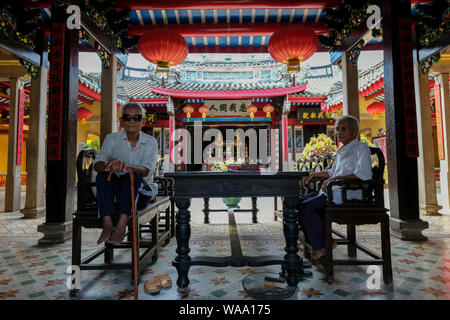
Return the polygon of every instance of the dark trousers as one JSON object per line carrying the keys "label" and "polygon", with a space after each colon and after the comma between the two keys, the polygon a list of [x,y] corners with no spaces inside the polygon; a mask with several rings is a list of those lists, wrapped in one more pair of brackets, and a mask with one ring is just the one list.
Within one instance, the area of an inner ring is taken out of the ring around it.
{"label": "dark trousers", "polygon": [[320,215],[319,212],[325,208],[327,204],[327,197],[324,195],[317,192],[312,192],[305,195],[300,195],[299,214],[299,222],[305,234],[305,238],[307,242],[315,250],[319,249],[324,248],[325,232],[325,227]]}
{"label": "dark trousers", "polygon": [[[131,203],[130,180],[128,173],[118,176],[114,173],[111,177],[111,181],[107,182],[108,172],[98,172],[96,179],[97,192],[98,214],[99,218],[101,218],[114,215],[118,213],[122,213],[131,216]],[[134,189],[135,203],[138,199],[138,189],[143,181],[142,175],[134,173]],[[116,195],[118,198],[118,208],[116,209],[114,202]]]}

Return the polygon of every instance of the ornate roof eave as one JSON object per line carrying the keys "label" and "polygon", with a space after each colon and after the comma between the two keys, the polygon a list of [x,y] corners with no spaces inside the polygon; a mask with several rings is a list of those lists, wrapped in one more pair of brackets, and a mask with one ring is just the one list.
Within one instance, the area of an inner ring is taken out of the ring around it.
{"label": "ornate roof eave", "polygon": [[171,96],[177,98],[196,98],[219,99],[233,99],[231,98],[240,99],[244,98],[265,97],[283,96],[285,95],[305,90],[307,85],[306,83],[302,83],[302,84],[295,86],[283,88],[266,89],[246,90],[206,91],[180,90],[164,88],[158,86],[150,85],[151,90],[156,93],[164,95]]}

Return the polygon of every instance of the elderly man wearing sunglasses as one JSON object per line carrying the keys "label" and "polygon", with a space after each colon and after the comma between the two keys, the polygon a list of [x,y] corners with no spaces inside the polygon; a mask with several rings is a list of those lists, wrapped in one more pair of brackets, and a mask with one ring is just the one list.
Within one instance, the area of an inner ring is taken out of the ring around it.
{"label": "elderly man wearing sunglasses", "polygon": [[[124,130],[119,132],[115,132],[107,135],[94,162],[94,169],[98,172],[96,180],[99,216],[103,221],[103,230],[96,244],[105,242],[117,244],[122,242],[131,212],[131,204],[130,181],[127,168],[132,168],[134,175],[134,189],[138,208],[144,206],[157,195],[157,186],[153,181],[153,174],[156,166],[158,145],[156,139],[141,131],[144,121],[145,111],[139,103],[127,103],[121,107],[120,125]],[[120,219],[114,229],[111,216],[116,214],[116,209],[114,205],[114,197],[118,191]],[[107,181],[108,174],[111,170],[115,171],[110,182]]]}

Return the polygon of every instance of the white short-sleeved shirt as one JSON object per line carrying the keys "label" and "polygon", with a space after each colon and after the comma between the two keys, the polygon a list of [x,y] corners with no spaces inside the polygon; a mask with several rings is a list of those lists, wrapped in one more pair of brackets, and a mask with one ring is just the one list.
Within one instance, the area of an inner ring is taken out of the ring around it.
{"label": "white short-sleeved shirt", "polygon": [[102,146],[94,161],[94,164],[101,161],[106,162],[115,159],[119,159],[132,166],[142,166],[149,169],[149,174],[145,177],[142,178],[149,184],[153,182],[153,175],[156,167],[158,151],[158,144],[155,138],[141,131],[139,135],[139,138],[135,148],[131,149],[131,145],[128,139],[125,131],[110,133],[106,136]]}
{"label": "white short-sleeved shirt", "polygon": [[[331,169],[326,170],[331,177],[333,177],[354,174],[362,180],[364,181],[372,179],[372,164],[370,148],[366,144],[355,139],[346,145],[337,150],[335,161]],[[342,188],[338,186],[333,186],[333,199],[336,204],[342,204]],[[347,200],[356,199],[362,199],[362,190],[347,190]],[[321,189],[320,193],[324,193]]]}

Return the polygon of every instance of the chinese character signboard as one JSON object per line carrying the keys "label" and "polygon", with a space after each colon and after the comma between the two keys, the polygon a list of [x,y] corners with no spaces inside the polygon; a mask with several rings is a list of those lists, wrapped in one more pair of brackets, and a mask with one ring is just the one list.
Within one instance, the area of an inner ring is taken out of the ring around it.
{"label": "chinese character signboard", "polygon": [[320,110],[320,108],[300,108],[298,109],[297,110],[297,123],[330,123],[334,121],[331,113],[326,113]]}
{"label": "chinese character signboard", "polygon": [[438,147],[439,159],[441,160],[445,160],[444,139],[443,131],[442,114],[441,96],[440,89],[440,85],[436,84],[434,87],[435,106],[436,112],[436,121],[437,139]]}
{"label": "chinese character signboard", "polygon": [[63,89],[64,57],[64,41],[65,23],[53,23],[51,33],[50,73],[49,86],[48,126],[47,142],[48,148],[47,152],[48,160],[61,160],[62,122]]}
{"label": "chinese character signboard", "polygon": [[399,19],[399,39],[401,71],[402,77],[403,106],[405,123],[406,147],[406,153],[408,158],[413,158],[418,157],[419,153],[418,144],[417,123],[415,101],[414,85],[413,62],[413,58],[412,54],[414,48],[412,42],[412,32],[410,20]]}
{"label": "chinese character signboard", "polygon": [[251,105],[252,101],[250,100],[205,100],[204,103],[210,110],[207,116],[224,116],[231,115],[229,116],[244,115],[248,115],[247,110],[246,112],[247,107]]}
{"label": "chinese character signboard", "polygon": [[146,124],[153,125],[157,123],[156,113],[154,113],[147,111],[146,116]]}
{"label": "chinese character signboard", "polygon": [[24,89],[20,89],[19,92],[19,96],[18,107],[19,105],[18,114],[18,126],[16,155],[17,153],[16,160],[16,165],[21,165],[22,163],[23,140],[23,135],[24,113],[25,93]]}

